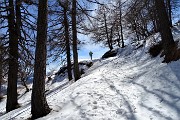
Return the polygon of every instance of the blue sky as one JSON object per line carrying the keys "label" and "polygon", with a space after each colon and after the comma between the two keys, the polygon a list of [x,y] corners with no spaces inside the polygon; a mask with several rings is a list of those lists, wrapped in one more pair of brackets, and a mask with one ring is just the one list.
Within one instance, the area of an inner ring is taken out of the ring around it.
{"label": "blue sky", "polygon": [[[84,42],[85,42],[85,44],[79,47],[81,48],[78,51],[78,55],[79,61],[88,60],[90,60],[89,52],[92,51],[93,53],[93,57],[91,58],[96,59],[97,59],[101,58],[103,54],[109,50],[107,47],[103,47],[103,45],[98,43],[99,44],[96,44],[91,41],[89,36],[83,35],[78,34],[78,38]],[[53,70],[59,70],[60,66],[61,66],[60,63],[62,61],[55,61],[57,62],[49,63],[51,64],[47,66],[47,72],[49,72]],[[71,58],[72,60],[72,57]]]}
{"label": "blue sky", "polygon": [[97,45],[90,43],[89,43],[85,45],[80,49],[82,50],[79,50],[79,59],[80,61],[83,60],[89,59],[88,60],[90,59],[89,52],[92,51],[93,53],[93,59],[98,59],[102,57],[102,56],[108,49],[101,46],[102,45]]}
{"label": "blue sky", "polygon": [[[86,44],[81,46],[79,52],[78,50],[78,55],[79,61],[86,60],[90,60],[89,52],[92,51],[93,53],[93,59],[97,59],[101,58],[103,54],[109,50],[107,47],[103,47],[103,45],[101,44],[97,44],[93,43],[90,39],[90,36],[89,36],[78,34],[78,37],[81,41],[86,42],[84,43]],[[51,63],[51,64],[47,66],[47,71],[49,71],[53,69],[58,70],[60,68],[60,64],[59,62],[61,61],[56,61],[58,62]],[[91,9],[96,9],[94,8],[96,7],[94,3],[92,7],[91,5]],[[177,15],[176,18],[177,16],[176,21],[180,18]],[[178,13],[180,10],[179,8]]]}
{"label": "blue sky", "polygon": [[[93,57],[93,59],[97,59],[101,58],[104,53],[109,50],[107,47],[103,47],[103,45],[98,43],[98,44],[93,43],[90,39],[90,36],[79,34],[78,35],[78,39],[86,44],[80,46],[78,52],[78,57],[79,61],[88,60],[90,60],[89,52],[92,51],[93,53],[92,59]],[[58,61],[51,63],[47,66],[47,72],[54,70],[59,70],[60,66],[61,66],[60,63],[61,61],[58,60]],[[95,4],[85,4],[92,9],[96,9],[94,8],[98,6]],[[71,59],[73,60],[73,58],[71,55]],[[83,2],[82,4],[84,4]]]}
{"label": "blue sky", "polygon": [[107,47],[103,47],[103,45],[98,43],[99,44],[92,43],[94,42],[90,40],[90,36],[80,35],[78,35],[78,37],[79,39],[84,41],[85,43],[86,44],[81,46],[79,52],[78,50],[79,56],[79,61],[84,60],[88,60],[90,59],[89,52],[92,51],[93,53],[93,59],[97,59],[101,58],[103,54],[107,51],[108,51],[108,48]]}

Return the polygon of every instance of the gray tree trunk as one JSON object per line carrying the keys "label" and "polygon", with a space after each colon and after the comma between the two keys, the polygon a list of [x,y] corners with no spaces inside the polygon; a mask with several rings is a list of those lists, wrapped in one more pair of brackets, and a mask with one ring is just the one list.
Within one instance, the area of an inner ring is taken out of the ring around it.
{"label": "gray tree trunk", "polygon": [[120,33],[122,45],[121,47],[124,48],[125,47],[124,42],[123,32],[122,19],[122,4],[121,6],[122,2],[121,0],[119,3],[119,5],[120,9],[119,7],[120,13],[120,31],[121,35]]}
{"label": "gray tree trunk", "polygon": [[70,48],[69,33],[69,26],[67,16],[67,10],[68,9],[64,8],[64,19],[65,33],[66,47],[67,61],[68,76],[68,79],[71,80],[72,80],[71,64],[71,59]]}
{"label": "gray tree trunk", "polygon": [[160,32],[163,44],[164,53],[165,57],[165,61],[168,62],[170,61],[170,57],[171,57],[174,51],[172,51],[172,47],[174,47],[175,43],[173,39],[172,33],[170,27],[171,27],[169,23],[168,14],[167,14],[164,2],[164,0],[155,0],[155,5],[157,10],[158,18],[159,25],[160,29]]}
{"label": "gray tree trunk", "polygon": [[166,7],[167,11],[169,20],[170,27],[172,27],[172,11],[171,0],[166,0],[166,5],[167,9]]}
{"label": "gray tree trunk", "polygon": [[38,12],[37,31],[37,40],[35,54],[35,59],[34,72],[34,76],[31,100],[31,110],[32,118],[34,119],[47,115],[50,111],[50,109],[47,103],[45,93],[45,88],[46,70],[46,56],[47,48],[46,50],[47,32],[47,7],[48,5],[47,0],[39,0]]}
{"label": "gray tree trunk", "polygon": [[2,88],[3,74],[3,68],[2,67],[3,63],[2,50],[2,46],[0,44],[0,100],[2,97]]}
{"label": "gray tree trunk", "polygon": [[80,77],[79,67],[78,62],[78,58],[77,43],[77,32],[76,23],[77,25],[76,20],[76,0],[73,0],[72,3],[72,25],[73,39],[73,53],[74,67],[74,77],[76,82]]}
{"label": "gray tree trunk", "polygon": [[18,71],[18,37],[16,29],[14,9],[14,4],[13,0],[9,0],[9,8],[8,21],[9,37],[9,64],[8,79],[7,96],[6,108],[6,112],[8,112],[17,108],[18,107],[17,94],[17,87]]}
{"label": "gray tree trunk", "polygon": [[108,44],[109,49],[112,50],[113,49],[112,42],[109,37],[108,28],[107,24],[106,13],[103,14],[105,26],[106,36]]}

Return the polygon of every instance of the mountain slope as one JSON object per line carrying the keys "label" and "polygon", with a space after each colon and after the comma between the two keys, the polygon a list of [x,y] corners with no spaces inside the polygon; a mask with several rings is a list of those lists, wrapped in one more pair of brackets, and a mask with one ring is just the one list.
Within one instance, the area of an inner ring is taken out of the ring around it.
{"label": "mountain slope", "polygon": [[[83,120],[87,119],[92,120],[147,120],[151,119],[156,120],[179,120],[180,116],[180,76],[179,71],[180,65],[180,61],[173,62],[169,64],[161,63],[162,59],[158,57],[153,59],[149,55],[145,53],[144,48],[134,51],[130,51],[134,48],[130,47],[129,48],[119,49],[119,53],[118,56],[102,60],[96,61],[92,67],[88,70],[86,72],[81,79],[69,86],[62,90],[56,89],[52,89],[52,93],[47,95],[47,99],[48,103],[52,109],[52,112],[48,115],[40,119],[45,120],[43,119],[50,120],[56,119],[69,120]],[[23,107],[4,115],[0,117],[1,120],[13,118],[14,119],[25,119],[30,117],[30,106],[25,106]]]}
{"label": "mountain slope", "polygon": [[81,79],[68,88],[64,90],[54,98],[49,100],[50,106],[56,109],[47,116],[41,119],[47,119],[51,120],[54,119],[77,120],[85,119],[98,120],[102,119],[107,120],[126,120],[124,119],[133,120],[147,120],[151,119],[162,120],[168,119],[177,120],[180,118],[179,111],[180,113],[180,78],[179,71],[180,63],[179,61],[170,63],[169,65],[161,63],[161,59],[150,59],[148,55],[143,55],[143,57],[137,57],[142,53],[138,52],[127,56],[120,56],[99,61],[94,64],[82,79]]}
{"label": "mountain slope", "polygon": [[[46,92],[48,104],[52,109],[51,113],[44,117],[38,119],[43,120],[55,120],[53,119],[62,120],[179,120],[180,116],[180,68],[180,60],[167,64],[162,62],[164,58],[157,57],[152,59],[148,53],[150,46],[160,40],[159,34],[156,35],[149,37],[146,42],[142,41],[141,44],[144,44],[144,47],[138,47],[131,45],[125,47],[118,50],[117,56],[106,59],[95,60],[92,66],[88,69],[84,66],[85,72],[81,79],[74,83],[68,81],[66,76],[62,74],[62,76],[55,76],[53,80],[46,83]],[[5,98],[0,104],[0,120],[19,119],[17,120],[27,119],[31,117],[30,111],[31,109],[30,105],[31,91],[27,93],[24,93],[25,89],[19,88],[18,91],[20,95],[19,98],[19,102],[23,106],[6,114],[5,113]],[[176,26],[173,33],[176,41],[180,40],[179,26]]]}

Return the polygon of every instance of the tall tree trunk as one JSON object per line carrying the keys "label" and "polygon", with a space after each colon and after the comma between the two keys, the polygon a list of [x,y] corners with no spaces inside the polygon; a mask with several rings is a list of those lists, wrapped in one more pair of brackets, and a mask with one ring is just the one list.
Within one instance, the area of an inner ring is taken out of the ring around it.
{"label": "tall tree trunk", "polygon": [[117,35],[118,33],[118,39],[117,40],[119,49],[121,47],[120,43],[121,37],[119,31],[118,31]]}
{"label": "tall tree trunk", "polygon": [[48,5],[47,0],[39,0],[38,11],[37,30],[37,40],[35,54],[35,59],[34,72],[34,76],[31,100],[31,111],[32,117],[33,119],[41,117],[47,115],[50,111],[50,109],[47,103],[45,93],[45,88],[46,70],[46,56],[47,48],[46,50],[47,34],[47,7]]}
{"label": "tall tree trunk", "polygon": [[2,67],[3,63],[2,50],[2,46],[0,44],[0,100],[2,97],[2,88],[3,74],[3,65]]}
{"label": "tall tree trunk", "polygon": [[[153,21],[154,30],[155,32],[159,32],[159,28],[160,29],[158,22],[159,24],[158,20],[157,9],[155,8],[153,8],[153,13],[154,13],[152,17]],[[155,5],[155,0],[153,0],[153,4]],[[154,5],[154,7],[155,7],[155,6]]]}
{"label": "tall tree trunk", "polygon": [[9,37],[9,63],[8,80],[7,96],[6,111],[7,112],[8,112],[17,108],[18,107],[17,94],[17,87],[18,71],[18,37],[15,25],[16,25],[15,22],[14,5],[13,0],[9,0],[9,8],[8,21]]}
{"label": "tall tree trunk", "polygon": [[172,27],[172,13],[171,0],[167,0],[166,3],[167,1],[167,6],[168,12],[167,10],[168,14],[168,15],[170,27]]}
{"label": "tall tree trunk", "polygon": [[124,48],[125,47],[124,42],[123,33],[122,20],[122,7],[121,3],[122,5],[121,0],[119,4],[120,10],[120,31],[121,35],[120,33],[122,44],[122,46],[120,47]]}
{"label": "tall tree trunk", "polygon": [[168,16],[166,10],[164,2],[164,0],[155,0],[155,5],[157,10],[158,18],[159,26],[160,28],[160,32],[163,44],[164,53],[165,57],[165,61],[170,61],[168,60],[170,56],[172,56],[173,53],[172,48],[173,46],[174,48],[175,43],[173,39],[172,33],[170,27]]}
{"label": "tall tree trunk", "polygon": [[76,82],[80,77],[79,67],[78,62],[78,58],[77,43],[77,32],[76,23],[77,25],[76,20],[76,0],[73,0],[72,3],[72,25],[73,39],[73,53],[74,67],[74,77]]}
{"label": "tall tree trunk", "polygon": [[156,32],[154,33],[158,32],[157,25],[155,20],[152,20],[153,24],[153,28],[154,26],[153,31],[154,32]]}
{"label": "tall tree trunk", "polygon": [[113,44],[112,45],[113,38],[113,29],[114,25],[112,25],[110,31],[110,37],[109,38],[111,49],[112,51],[113,47],[112,48]]}
{"label": "tall tree trunk", "polygon": [[124,48],[125,46],[124,41],[122,28],[122,24],[119,26],[121,26],[121,30],[120,30],[121,32],[120,36],[121,34],[121,38],[122,46],[120,47]]}
{"label": "tall tree trunk", "polygon": [[69,26],[67,16],[67,10],[68,9],[64,8],[64,19],[65,33],[66,47],[67,61],[68,76],[68,79],[71,80],[72,80],[71,65],[71,61],[70,48],[69,33]]}
{"label": "tall tree trunk", "polygon": [[20,8],[21,6],[21,0],[16,0],[16,30],[18,37],[18,39],[21,39],[21,32],[20,27],[22,26],[21,17],[21,12]]}
{"label": "tall tree trunk", "polygon": [[107,24],[106,16],[105,12],[103,16],[104,18],[105,28],[106,36],[108,44],[109,49],[112,50],[113,48],[112,44],[109,37],[108,29]]}
{"label": "tall tree trunk", "polygon": [[137,41],[140,41],[140,37],[137,30],[137,25],[135,19],[132,24],[133,28],[133,29],[135,32],[137,39]]}

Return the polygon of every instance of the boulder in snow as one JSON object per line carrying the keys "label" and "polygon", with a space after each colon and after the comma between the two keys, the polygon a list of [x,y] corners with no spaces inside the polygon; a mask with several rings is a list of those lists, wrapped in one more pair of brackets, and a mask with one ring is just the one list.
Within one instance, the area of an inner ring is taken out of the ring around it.
{"label": "boulder in snow", "polygon": [[107,58],[116,56],[118,51],[117,49],[112,49],[114,50],[110,50],[105,53],[102,57],[103,58]]}

